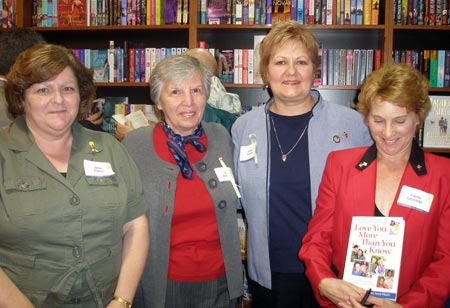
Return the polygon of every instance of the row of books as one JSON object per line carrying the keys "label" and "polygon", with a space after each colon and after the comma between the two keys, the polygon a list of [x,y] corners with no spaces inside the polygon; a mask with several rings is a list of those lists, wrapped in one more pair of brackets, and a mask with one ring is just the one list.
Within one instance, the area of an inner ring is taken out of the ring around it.
{"label": "row of books", "polygon": [[378,49],[321,49],[321,80],[317,83],[322,85],[345,86],[357,86],[361,85],[366,76],[370,74],[374,70],[380,67],[382,63],[382,50]]}
{"label": "row of books", "polygon": [[87,67],[93,69],[94,82],[148,82],[152,70],[156,64],[166,57],[176,54],[181,54],[187,50],[187,47],[159,48],[128,48],[126,41],[122,47],[115,47],[111,40],[110,48],[97,50],[85,49],[72,49],[73,52],[81,62]]}
{"label": "row of books", "polygon": [[394,24],[413,25],[430,25],[434,26],[445,25],[450,25],[450,16],[448,12],[450,4],[449,0],[394,0]]}
{"label": "row of books", "polygon": [[379,23],[380,0],[271,0],[200,0],[199,23],[204,24],[271,24],[282,21],[291,20],[295,20],[302,24],[331,24],[374,25]]}
{"label": "row of books", "polygon": [[151,25],[174,24],[188,24],[189,20],[189,0],[69,0],[32,0],[32,25],[40,27],[86,26],[102,26],[109,25],[114,26],[123,25]]}
{"label": "row of books", "polygon": [[404,63],[413,66],[428,78],[430,83],[430,87],[450,87],[450,50],[395,50],[393,53],[393,61],[399,63]]}
{"label": "row of books", "polygon": [[[315,86],[321,85],[344,86],[357,86],[361,85],[366,76],[382,65],[382,50],[366,49],[321,49],[320,52],[321,65],[314,82]],[[259,74],[259,58],[254,49],[238,49],[220,50],[210,49],[210,53],[216,53],[216,58],[218,58],[219,70],[219,79],[224,83],[247,84],[263,84]],[[225,66],[220,59],[222,56],[225,60]]]}

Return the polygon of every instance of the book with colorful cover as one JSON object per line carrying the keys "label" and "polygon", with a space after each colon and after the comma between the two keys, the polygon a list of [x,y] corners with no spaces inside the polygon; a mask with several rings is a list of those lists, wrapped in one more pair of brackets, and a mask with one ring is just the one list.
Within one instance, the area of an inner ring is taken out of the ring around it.
{"label": "book with colorful cover", "polygon": [[113,117],[113,115],[123,112],[116,112],[120,109],[125,109],[123,108],[117,108],[116,104],[117,105],[122,104],[128,104],[128,97],[104,97],[102,102],[101,100],[103,113],[103,117],[102,128],[103,131],[112,135],[115,135],[115,131],[116,123]]}
{"label": "book with colorful cover", "polygon": [[352,220],[343,276],[343,280],[350,282],[365,289],[371,289],[371,296],[395,301],[397,297],[398,285],[399,280],[405,223],[403,217],[390,217],[354,216]]}
{"label": "book with colorful cover", "polygon": [[100,50],[91,50],[91,66],[93,70],[93,76],[94,82],[108,82],[109,78],[108,54],[108,49],[102,49]]}
{"label": "book with colorful cover", "polygon": [[427,115],[424,122],[422,132],[423,130],[422,143],[423,147],[434,148],[450,148],[450,132],[448,129],[448,122],[450,119],[450,96],[429,95],[432,104],[432,108]]}
{"label": "book with colorful cover", "polygon": [[227,10],[227,0],[207,0],[206,15],[206,20],[207,24],[227,24],[228,13]]}
{"label": "book with colorful cover", "polygon": [[58,26],[62,27],[63,26],[87,26],[87,19],[86,0],[78,0],[68,1],[60,0],[57,5],[58,9]]}
{"label": "book with colorful cover", "polygon": [[283,22],[287,21],[291,19],[291,12],[290,14],[291,6],[291,0],[279,0],[277,1],[273,1],[272,12],[272,23]]}

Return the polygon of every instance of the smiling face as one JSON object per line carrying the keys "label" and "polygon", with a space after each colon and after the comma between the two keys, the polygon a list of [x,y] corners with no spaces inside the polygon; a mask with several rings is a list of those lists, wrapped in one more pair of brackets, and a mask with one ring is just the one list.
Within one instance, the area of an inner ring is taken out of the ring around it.
{"label": "smiling face", "polygon": [[206,103],[206,92],[203,85],[200,72],[196,72],[189,78],[178,84],[172,83],[165,83],[161,89],[161,93],[157,107],[164,113],[164,117],[166,122],[177,135],[186,136],[192,134],[196,129],[202,118]]}
{"label": "smiling face", "polygon": [[71,68],[67,67],[52,79],[39,83],[35,83],[25,90],[24,97],[24,106],[26,123],[30,130],[35,133],[50,135],[54,136],[63,134],[69,131],[72,123],[74,122],[78,114],[80,99],[79,89],[77,80]]}
{"label": "smiling face", "polygon": [[378,100],[372,104],[370,111],[367,117],[367,121],[369,129],[376,144],[379,155],[390,156],[398,156],[407,155],[408,157],[412,146],[412,141],[415,135],[416,129],[420,123],[419,118],[414,112],[409,112],[405,107],[401,107],[386,101]]}
{"label": "smiling face", "polygon": [[310,102],[310,90],[313,84],[315,70],[313,63],[306,49],[300,41],[289,40],[273,52],[269,61],[267,73],[267,81],[273,93],[276,103],[281,103],[287,105],[298,104],[304,102]]}

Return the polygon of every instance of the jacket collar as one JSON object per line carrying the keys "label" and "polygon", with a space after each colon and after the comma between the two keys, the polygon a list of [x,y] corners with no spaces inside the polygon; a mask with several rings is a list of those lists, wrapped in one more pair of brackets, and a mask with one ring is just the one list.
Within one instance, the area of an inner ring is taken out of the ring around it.
{"label": "jacket collar", "polygon": [[[313,88],[310,92],[310,94],[314,99],[316,102],[312,109],[312,116],[323,108],[323,104],[321,104],[322,99],[321,98],[320,92],[314,89]],[[274,99],[272,96],[265,104],[265,113],[268,114],[270,105],[272,105],[274,101]]]}
{"label": "jacket collar", "polygon": [[[409,162],[412,168],[418,176],[427,174],[425,162],[424,152],[420,147],[414,139],[412,145],[411,153],[409,158]],[[355,168],[361,171],[365,170],[377,157],[377,149],[375,143],[369,147],[357,164]]]}
{"label": "jacket collar", "polygon": [[[31,147],[35,144],[34,139],[26,124],[24,116],[19,116],[14,122],[10,128],[11,132],[8,147],[12,150],[16,151],[21,152],[29,151]],[[90,154],[94,152],[100,152],[103,150],[103,146],[94,140],[88,140],[89,138],[81,133],[82,129],[83,129],[81,125],[75,121],[72,125],[72,131],[73,137],[72,146],[73,150],[77,150],[81,149],[82,152],[86,154]]]}

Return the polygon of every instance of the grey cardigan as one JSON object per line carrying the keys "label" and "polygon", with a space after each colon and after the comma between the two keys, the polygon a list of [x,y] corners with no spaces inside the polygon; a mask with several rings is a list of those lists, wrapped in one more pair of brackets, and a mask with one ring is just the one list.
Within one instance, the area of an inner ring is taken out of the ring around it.
{"label": "grey cardigan", "polygon": [[[131,131],[126,137],[123,142],[138,166],[141,176],[145,195],[150,205],[148,213],[150,241],[150,251],[142,279],[135,298],[133,307],[139,308],[144,307],[158,308],[165,307],[165,302],[168,268],[171,223],[174,206],[174,199],[176,187],[176,179],[180,171],[178,166],[164,161],[156,154],[153,145],[153,134],[154,126],[150,126]],[[213,200],[222,250],[229,293],[231,299],[239,297],[243,290],[243,278],[236,212],[236,203],[237,197],[230,182],[219,182],[213,168],[221,167],[218,157],[222,157],[227,166],[233,167],[231,139],[226,129],[218,124],[202,122],[208,141],[208,148],[205,157],[192,166],[204,183]]]}
{"label": "grey cardigan", "polygon": [[[241,190],[241,203],[244,209],[248,223],[247,250],[248,273],[250,278],[266,288],[271,288],[271,273],[269,255],[268,231],[270,160],[269,156],[270,150],[270,143],[267,136],[270,136],[270,126],[268,120],[268,109],[274,100],[269,100],[265,105],[249,112],[238,118],[232,128],[232,133],[234,148],[235,172],[237,180]],[[308,130],[308,142],[311,188],[311,207],[314,212],[318,189],[328,153],[334,150],[373,144],[367,127],[364,123],[361,115],[350,108],[324,101],[317,90],[312,90],[311,95],[318,101],[313,108]],[[253,160],[239,161],[240,147],[250,145],[250,134],[256,135],[258,165]]]}

